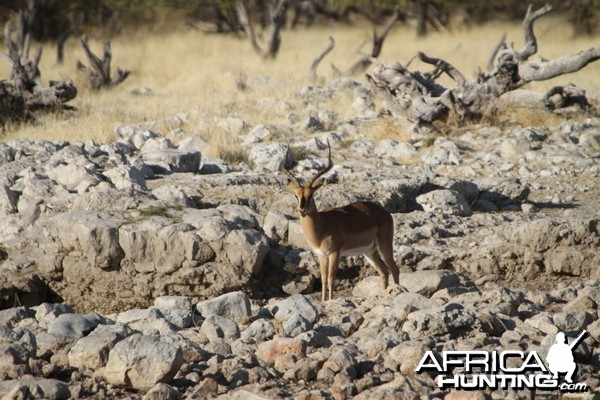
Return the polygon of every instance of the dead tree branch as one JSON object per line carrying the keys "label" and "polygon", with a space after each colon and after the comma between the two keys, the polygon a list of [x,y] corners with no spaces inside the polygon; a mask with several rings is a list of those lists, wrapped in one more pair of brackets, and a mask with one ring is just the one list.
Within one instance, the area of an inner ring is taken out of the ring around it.
{"label": "dead tree branch", "polygon": [[556,86],[551,88],[543,97],[542,102],[545,108],[552,111],[558,109],[577,104],[582,110],[587,110],[592,107],[587,99],[585,90],[578,88],[574,84],[569,84],[564,86]]}
{"label": "dead tree branch", "polygon": [[315,59],[312,63],[310,67],[309,74],[312,80],[317,78],[317,74],[316,69],[317,71],[318,66],[327,54],[332,51],[335,45],[335,41],[332,36],[329,36],[329,41],[327,46]]}
{"label": "dead tree branch", "polygon": [[[33,20],[36,12],[35,0],[29,0],[27,3],[27,8],[19,10],[16,23],[16,27],[13,31],[12,23],[10,20],[6,22],[4,32],[5,43],[9,53],[7,57],[11,62],[12,69],[11,72],[11,80],[21,74],[26,74],[26,80],[33,81],[40,77],[39,63],[42,53],[42,48],[40,45],[33,59],[29,59],[29,55],[31,46],[31,33]],[[13,41],[13,32],[16,37]]]}
{"label": "dead tree branch", "polygon": [[80,39],[82,45],[90,63],[90,69],[80,62],[78,62],[78,68],[83,71],[87,71],[91,83],[92,89],[97,90],[102,88],[115,86],[124,81],[129,75],[131,71],[117,68],[117,76],[113,79],[111,76],[111,67],[110,67],[112,56],[110,41],[104,41],[104,51],[102,60],[92,52],[89,46],[87,35],[83,35]]}
{"label": "dead tree branch", "polygon": [[378,58],[381,53],[384,42],[391,29],[398,19],[399,19],[400,15],[398,8],[396,7],[392,15],[389,17],[380,34],[379,35],[374,27],[373,32],[373,46],[370,54],[365,54],[348,69],[345,75],[353,76],[363,72],[371,65],[371,58]]}
{"label": "dead tree branch", "polygon": [[494,47],[488,59],[488,61],[486,67],[487,71],[492,71],[494,67],[494,63],[497,55],[499,51],[506,49],[506,33],[503,33],[503,34],[500,39]]}
{"label": "dead tree branch", "polygon": [[279,50],[281,43],[281,30],[285,21],[285,15],[288,6],[289,0],[276,0],[269,2],[269,33],[266,47],[262,48],[258,43],[255,31],[249,17],[245,6],[242,0],[236,0],[235,7],[239,22],[250,41],[251,45],[255,52],[263,58],[275,58]]}
{"label": "dead tree branch", "polygon": [[[403,117],[419,125],[430,125],[437,120],[444,120],[451,110],[457,115],[459,122],[467,117],[472,120],[478,120],[488,109],[496,107],[501,94],[517,89],[530,82],[550,79],[554,77],[580,70],[590,63],[600,59],[600,45],[552,60],[528,61],[537,51],[537,40],[533,30],[534,21],[550,12],[552,7],[547,5],[533,12],[530,6],[523,23],[526,44],[521,51],[505,46],[504,35],[495,47],[489,60],[487,73],[481,72],[475,81],[467,81],[463,74],[446,61],[418,53],[419,60],[435,66],[431,72],[410,71],[399,63],[389,66],[379,63],[367,77],[374,90],[382,99],[386,107],[392,114]],[[578,104],[584,109],[588,108],[584,92],[570,85],[550,92],[545,96],[545,107],[553,109],[570,104]],[[435,81],[444,72],[456,82],[456,87],[446,88]]]}
{"label": "dead tree branch", "polygon": [[530,4],[523,22],[523,26],[525,43],[524,47],[519,53],[523,60],[527,60],[533,54],[537,53],[537,40],[533,28],[534,22],[539,18],[547,14],[552,11],[553,7],[549,4],[547,4],[541,8],[533,12],[532,13],[533,5]]}
{"label": "dead tree branch", "polygon": [[435,66],[435,69],[430,74],[434,79],[440,76],[444,72],[460,85],[464,85],[466,83],[466,79],[462,73],[449,63],[441,59],[430,57],[422,52],[418,52],[417,55],[420,60],[424,62]]}

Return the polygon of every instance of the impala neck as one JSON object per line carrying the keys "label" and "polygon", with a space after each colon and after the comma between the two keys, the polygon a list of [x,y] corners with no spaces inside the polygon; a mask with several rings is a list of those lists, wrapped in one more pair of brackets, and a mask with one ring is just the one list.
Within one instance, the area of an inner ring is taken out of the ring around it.
{"label": "impala neck", "polygon": [[301,215],[300,219],[300,223],[305,235],[315,236],[317,232],[322,232],[322,221],[320,217],[320,213],[317,208],[317,207],[313,198],[311,198],[309,203],[307,207],[307,213],[303,216]]}

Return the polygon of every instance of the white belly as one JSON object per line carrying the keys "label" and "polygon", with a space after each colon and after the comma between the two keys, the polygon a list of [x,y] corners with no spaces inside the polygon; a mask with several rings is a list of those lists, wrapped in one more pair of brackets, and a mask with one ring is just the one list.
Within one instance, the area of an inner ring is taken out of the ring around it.
{"label": "white belly", "polygon": [[350,249],[342,249],[341,255],[344,256],[356,256],[364,254],[368,254],[369,255],[376,247],[376,243],[374,240],[372,243],[366,246],[359,247]]}
{"label": "white belly", "polygon": [[[365,246],[347,249],[342,249],[341,256],[357,256],[365,254],[370,255],[375,249],[377,245],[376,241],[374,241],[370,244]],[[329,254],[324,254],[321,250],[317,248],[313,248],[314,253],[318,256],[329,256]]]}

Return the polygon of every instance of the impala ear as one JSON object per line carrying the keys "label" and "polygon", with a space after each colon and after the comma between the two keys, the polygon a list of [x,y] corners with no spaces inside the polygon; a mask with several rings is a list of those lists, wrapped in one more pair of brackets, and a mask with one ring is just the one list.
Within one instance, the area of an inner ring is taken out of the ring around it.
{"label": "impala ear", "polygon": [[325,180],[323,179],[319,179],[315,181],[311,186],[312,189],[315,190],[319,189],[325,182]]}
{"label": "impala ear", "polygon": [[298,189],[298,185],[292,180],[289,180],[286,185],[289,188],[293,190],[294,190]]}

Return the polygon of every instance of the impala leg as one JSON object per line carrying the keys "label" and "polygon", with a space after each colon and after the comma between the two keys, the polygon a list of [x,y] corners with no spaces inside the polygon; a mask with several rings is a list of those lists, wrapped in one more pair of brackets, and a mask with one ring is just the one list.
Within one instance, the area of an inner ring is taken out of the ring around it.
{"label": "impala leg", "polygon": [[366,254],[364,255],[368,262],[377,270],[381,277],[382,285],[383,289],[386,289],[388,285],[389,275],[389,271],[386,265],[379,254],[379,253],[376,249],[374,252],[368,255]]}
{"label": "impala leg", "polygon": [[334,252],[330,254],[329,259],[328,290],[329,300],[333,299],[332,298],[333,282],[334,282],[338,267],[339,266],[340,254],[339,252]]}
{"label": "impala leg", "polygon": [[322,282],[322,301],[323,303],[326,299],[326,291],[328,279],[328,258],[324,256],[318,256],[320,265],[321,278]]}
{"label": "impala leg", "polygon": [[379,253],[382,257],[390,271],[395,284],[399,284],[399,270],[393,256],[393,249],[392,244],[390,241],[389,244],[381,245],[379,248]]}

